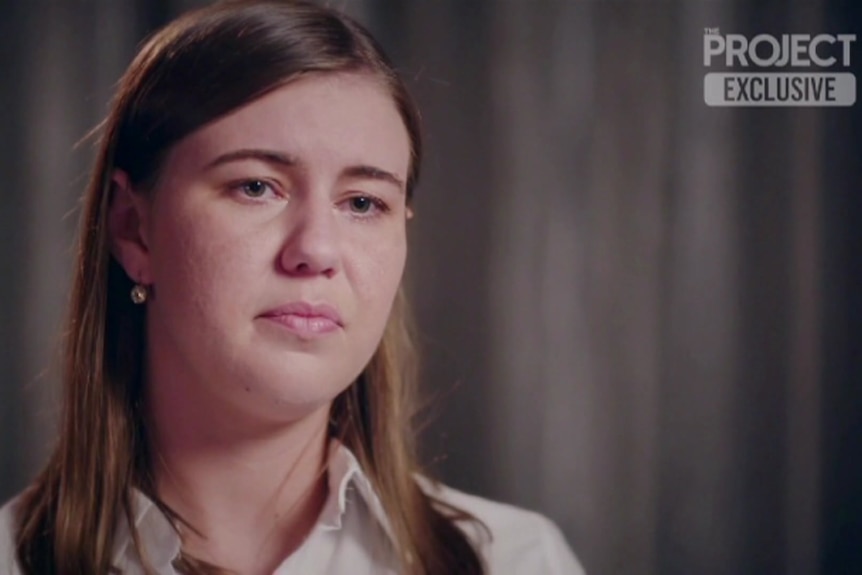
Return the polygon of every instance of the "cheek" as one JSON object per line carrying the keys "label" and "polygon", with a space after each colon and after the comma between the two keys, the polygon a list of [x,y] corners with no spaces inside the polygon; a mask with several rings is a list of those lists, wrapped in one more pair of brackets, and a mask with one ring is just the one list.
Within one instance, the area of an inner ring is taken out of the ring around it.
{"label": "cheek", "polygon": [[406,256],[406,245],[403,239],[395,241],[378,242],[362,250],[362,257],[356,258],[357,262],[354,267],[356,289],[364,304],[378,313],[383,310],[388,312],[401,281],[405,266]]}
{"label": "cheek", "polygon": [[153,236],[153,246],[152,253],[155,275],[156,289],[161,290],[163,299],[177,294],[176,290],[196,292],[202,284],[207,282],[206,273],[210,268],[205,260],[209,259],[209,255],[198,240],[201,232],[198,228],[202,222],[188,221],[180,217],[173,220],[161,222]]}
{"label": "cheek", "polygon": [[230,231],[218,222],[201,214],[194,217],[184,217],[184,212],[176,209],[177,217],[163,221],[155,231],[152,252],[155,286],[164,304],[173,303],[197,309],[207,309],[224,300],[239,301],[237,294],[244,284],[237,279],[247,277],[249,272],[245,269],[250,263],[249,255],[255,252],[248,244],[251,239],[231,237]]}

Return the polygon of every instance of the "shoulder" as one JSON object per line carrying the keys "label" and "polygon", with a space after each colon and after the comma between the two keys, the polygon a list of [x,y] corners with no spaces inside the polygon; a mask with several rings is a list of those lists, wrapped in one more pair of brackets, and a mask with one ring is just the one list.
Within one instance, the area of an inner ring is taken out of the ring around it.
{"label": "shoulder", "polygon": [[463,529],[477,545],[487,562],[489,573],[496,575],[585,575],[582,568],[558,527],[548,518],[538,513],[473,495],[442,485],[433,486],[423,481],[423,485],[427,493],[443,503],[468,513],[477,519],[486,527],[488,531],[472,522],[464,522]]}
{"label": "shoulder", "polygon": [[0,573],[7,575],[19,575],[20,572],[17,566],[15,547],[16,521],[16,512],[19,496],[0,507]]}

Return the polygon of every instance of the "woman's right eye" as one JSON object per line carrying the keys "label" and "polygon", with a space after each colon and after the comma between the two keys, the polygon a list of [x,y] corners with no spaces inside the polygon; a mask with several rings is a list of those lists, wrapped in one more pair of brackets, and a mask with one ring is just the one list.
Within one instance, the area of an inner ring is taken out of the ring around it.
{"label": "woman's right eye", "polygon": [[246,198],[253,199],[262,199],[270,197],[275,197],[279,195],[274,185],[264,180],[258,179],[251,179],[237,182],[229,187]]}

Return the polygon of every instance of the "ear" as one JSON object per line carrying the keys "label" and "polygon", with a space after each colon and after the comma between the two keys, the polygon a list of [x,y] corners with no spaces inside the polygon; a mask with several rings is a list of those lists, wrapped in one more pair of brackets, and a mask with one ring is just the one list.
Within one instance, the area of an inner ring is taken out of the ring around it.
{"label": "ear", "polygon": [[153,282],[151,270],[148,234],[149,212],[150,207],[148,200],[134,190],[127,174],[121,170],[114,170],[111,180],[108,214],[108,231],[112,255],[118,261],[132,281],[150,286]]}

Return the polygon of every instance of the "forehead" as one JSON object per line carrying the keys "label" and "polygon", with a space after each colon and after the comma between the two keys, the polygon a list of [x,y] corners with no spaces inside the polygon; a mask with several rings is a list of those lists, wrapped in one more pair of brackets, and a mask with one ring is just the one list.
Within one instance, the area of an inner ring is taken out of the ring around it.
{"label": "forehead", "polygon": [[288,154],[303,163],[321,167],[360,164],[376,166],[406,179],[410,158],[409,135],[392,97],[380,80],[368,74],[354,73],[334,73],[330,74],[309,74],[280,87],[197,130],[176,144],[169,154],[165,167],[201,167],[217,156],[239,149],[265,149]]}

